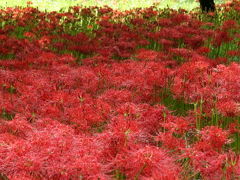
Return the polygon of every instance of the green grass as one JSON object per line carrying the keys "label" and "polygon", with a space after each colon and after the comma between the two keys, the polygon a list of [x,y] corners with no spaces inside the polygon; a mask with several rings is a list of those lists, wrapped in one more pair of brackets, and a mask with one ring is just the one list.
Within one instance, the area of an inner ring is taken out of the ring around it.
{"label": "green grass", "polygon": [[[194,0],[32,0],[33,4],[32,5],[33,7],[37,7],[41,10],[54,11],[58,11],[63,8],[63,9],[67,10],[69,6],[79,5],[86,6],[102,6],[107,5],[115,9],[125,10],[134,8],[138,7],[142,7],[142,8],[151,6],[154,3],[158,3],[158,7],[160,8],[164,8],[169,7],[173,9],[177,9],[182,8],[187,10],[191,10],[197,7],[199,7],[199,3]],[[27,3],[28,0],[1,0],[0,3],[0,7],[4,8],[5,7],[9,7],[20,6],[25,7]],[[215,0],[216,4],[225,3],[223,2],[227,0]]]}

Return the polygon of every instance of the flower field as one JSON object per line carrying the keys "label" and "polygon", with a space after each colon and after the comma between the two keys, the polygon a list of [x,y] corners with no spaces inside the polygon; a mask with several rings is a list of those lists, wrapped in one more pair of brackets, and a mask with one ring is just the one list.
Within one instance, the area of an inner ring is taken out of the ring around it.
{"label": "flower field", "polygon": [[0,9],[0,179],[7,180],[132,180],[235,180],[240,179],[240,41],[240,0],[234,0],[233,2],[217,6],[217,13],[202,14],[198,9],[187,13],[184,9],[175,10],[167,8],[161,10],[153,6],[148,8],[119,11],[106,7],[87,7],[73,6],[66,12],[44,12],[30,6],[23,8],[19,7]]}

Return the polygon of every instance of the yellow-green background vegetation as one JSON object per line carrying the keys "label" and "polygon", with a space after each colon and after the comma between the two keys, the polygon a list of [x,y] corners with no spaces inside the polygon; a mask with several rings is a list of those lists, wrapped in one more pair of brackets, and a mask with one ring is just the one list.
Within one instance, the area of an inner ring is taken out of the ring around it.
{"label": "yellow-green background vegetation", "polygon": [[[151,6],[152,4],[157,3],[159,8],[164,8],[169,7],[173,9],[175,9],[182,8],[187,10],[191,10],[197,7],[199,7],[199,2],[196,0],[32,0],[32,6],[37,7],[41,10],[53,11],[57,11],[61,9],[66,9],[70,6],[78,5],[87,6],[102,6],[107,5],[115,9],[125,10],[127,9],[131,9],[137,7],[142,7],[142,8]],[[1,0],[0,3],[0,7],[4,8],[5,7],[24,6],[22,7],[26,6],[28,0]],[[216,4],[218,4],[226,2],[228,0],[215,0]]]}

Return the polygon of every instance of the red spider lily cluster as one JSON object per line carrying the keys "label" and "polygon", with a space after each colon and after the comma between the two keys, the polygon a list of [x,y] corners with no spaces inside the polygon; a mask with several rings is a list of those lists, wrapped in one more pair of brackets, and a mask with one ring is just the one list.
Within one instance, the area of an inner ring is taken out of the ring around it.
{"label": "red spider lily cluster", "polygon": [[224,13],[222,15],[223,20],[220,24],[218,15],[201,15],[194,12],[188,14],[183,10],[176,11],[171,9],[159,10],[155,7],[119,12],[107,7],[82,8],[77,6],[69,8],[68,12],[42,12],[35,8],[9,8],[0,10],[0,166],[0,178],[12,180],[36,180],[45,179],[57,180],[73,179],[106,180],[110,179],[155,180],[204,179],[214,180],[225,179],[231,180],[240,177],[240,75],[239,54],[240,37],[239,0],[220,7]]}

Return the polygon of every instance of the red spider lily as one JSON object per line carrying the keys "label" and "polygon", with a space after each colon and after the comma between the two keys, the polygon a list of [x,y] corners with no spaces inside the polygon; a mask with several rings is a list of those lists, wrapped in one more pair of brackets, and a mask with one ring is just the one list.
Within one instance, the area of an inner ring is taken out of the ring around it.
{"label": "red spider lily", "polygon": [[155,16],[159,13],[152,8],[154,7],[148,7],[150,8],[146,8],[142,10],[143,16],[143,17],[148,18],[150,18]]}
{"label": "red spider lily", "polygon": [[[174,82],[175,82],[172,89],[174,93],[178,96],[178,94],[181,94],[181,90],[183,92],[184,90],[184,95],[182,96],[186,96],[185,95],[189,97],[194,98],[194,94],[196,98],[197,96],[196,90],[200,89],[200,87],[199,88],[195,86],[202,86],[201,85],[201,79],[205,79],[204,78],[205,73],[207,73],[206,71],[209,67],[210,66],[209,63],[200,61],[197,61],[195,62],[184,63],[178,72],[180,74],[176,76]],[[198,81],[200,82],[196,83],[191,82],[193,79],[193,82],[195,78],[200,80]],[[208,94],[209,94],[209,92],[205,92]],[[190,92],[186,92],[189,90]],[[194,93],[190,93],[193,92],[195,92]],[[199,98],[201,98],[201,97],[197,97]]]}
{"label": "red spider lily", "polygon": [[[190,66],[184,66],[188,64],[186,63],[184,64],[182,69],[178,71],[179,74],[175,78],[174,84],[172,89],[176,96],[181,94],[187,101],[196,102],[200,101],[200,99],[204,100],[203,108],[206,113],[208,108],[214,107],[214,105],[218,104],[219,110],[224,114],[233,116],[238,115],[239,109],[237,104],[239,97],[238,84],[239,78],[238,74],[239,69],[238,65],[233,63],[231,66],[227,67],[223,66],[219,66],[215,69],[209,69],[209,63],[201,62],[194,62],[189,63]],[[226,109],[222,108],[221,104],[226,102],[232,102],[225,104],[230,106]],[[195,64],[193,69],[191,66]],[[207,110],[204,106],[208,106]],[[191,89],[191,91],[187,91]]]}
{"label": "red spider lily", "polygon": [[214,60],[215,62],[211,63],[214,65],[223,64],[227,63],[228,59],[223,57],[219,57]]}
{"label": "red spider lily", "polygon": [[99,53],[103,55],[98,55],[88,58],[82,59],[82,63],[87,66],[91,66],[94,67],[100,65],[107,64],[105,63],[110,64],[114,62],[112,59],[108,58],[110,55],[110,54],[107,50],[107,48],[105,53],[104,50],[100,50]]}
{"label": "red spider lily", "polygon": [[179,24],[190,21],[190,17],[191,18],[189,15],[180,13],[174,13],[176,14],[173,13],[171,17],[171,21],[176,24]]}
{"label": "red spider lily", "polygon": [[232,100],[227,100],[223,101],[219,101],[217,104],[217,108],[219,112],[225,116],[230,117],[239,116],[240,114],[240,104],[239,104]]}
{"label": "red spider lily", "polygon": [[[28,135],[28,140],[20,140],[13,144],[0,147],[1,155],[0,166],[1,172],[5,173],[6,175],[15,176],[21,173],[32,176],[34,178],[40,177],[43,178],[59,179],[70,178],[76,178],[79,173],[80,173],[85,177],[92,179],[99,177],[105,177],[105,179],[108,179],[104,172],[104,166],[97,162],[97,156],[96,152],[91,155],[86,151],[94,153],[93,152],[90,147],[93,147],[88,138],[84,137],[80,137],[76,139],[73,135],[73,131],[69,128],[63,125],[61,125],[55,122],[53,126],[49,125],[40,131],[33,130],[35,131]],[[75,161],[68,161],[74,157]],[[11,167],[6,164],[12,164]],[[82,147],[80,151],[79,147]],[[90,148],[89,150],[86,149]]]}
{"label": "red spider lily", "polygon": [[114,10],[111,8],[106,6],[104,7],[99,9],[99,13],[102,15],[104,15],[108,13],[110,13]]}
{"label": "red spider lily", "polygon": [[226,162],[227,155],[218,153],[214,151],[201,151],[193,149],[190,153],[189,155],[191,163],[194,168],[195,172],[200,172],[203,177],[207,179],[217,180],[217,179],[225,177],[224,176],[224,172],[222,167],[223,167]]}
{"label": "red spider lily", "polygon": [[199,36],[197,35],[193,37],[189,37],[185,38],[184,42],[188,45],[193,49],[196,49],[202,46],[204,43],[205,38],[203,36]]}
{"label": "red spider lily", "polygon": [[161,123],[163,128],[164,128],[165,132],[167,129],[167,131],[180,135],[182,135],[190,130],[191,130],[192,126],[191,128],[190,122],[188,122],[187,118],[171,116],[171,115],[166,116],[166,115],[165,113],[166,118],[165,116],[164,122]]}
{"label": "red spider lily", "polygon": [[236,170],[235,169],[236,173],[236,177],[239,176],[240,176],[240,157],[238,155],[238,162],[235,168]]}
{"label": "red spider lily", "polygon": [[172,47],[174,44],[174,42],[170,40],[165,39],[161,39],[157,42],[162,45],[164,50],[168,51],[168,49]]}
{"label": "red spider lily", "polygon": [[238,50],[230,50],[227,52],[228,56],[240,56],[240,51]]}
{"label": "red spider lily", "polygon": [[[167,81],[169,70],[165,68],[158,62],[150,62],[148,63],[144,62],[140,63],[130,62],[125,62],[127,63],[117,64],[113,64],[111,68],[112,73],[111,74],[111,75],[113,86],[120,88],[126,88],[130,90],[135,94],[134,96],[140,100],[145,101],[149,101],[153,100],[154,92],[155,91],[159,88],[159,89],[164,86],[164,85]],[[162,78],[157,78],[160,76]]]}
{"label": "red spider lily", "polygon": [[44,48],[48,46],[49,45],[51,41],[49,37],[45,36],[43,36],[38,42],[42,48]]}
{"label": "red spider lily", "polygon": [[32,127],[30,125],[24,117],[22,117],[18,114],[19,115],[15,115],[14,119],[9,122],[5,122],[3,121],[1,125],[1,133],[8,133],[20,138],[26,138],[28,133],[30,133],[32,131]]}
{"label": "red spider lily", "polygon": [[140,120],[139,118],[139,123],[143,131],[147,132],[147,133],[152,135],[156,135],[161,128],[163,128],[163,123],[165,123],[164,120],[165,122],[164,116],[169,114],[169,112],[166,108],[165,106],[158,105],[153,107],[146,106],[145,109],[145,110],[142,114]]}
{"label": "red spider lily", "polygon": [[146,20],[145,19],[134,17],[136,18],[134,18],[130,20],[131,24],[133,24],[135,26],[141,26],[145,24],[146,22]]}
{"label": "red spider lily", "polygon": [[158,21],[158,25],[165,27],[171,26],[173,23],[171,20],[172,19],[164,18],[160,18]]}
{"label": "red spider lily", "polygon": [[158,54],[158,52],[151,50],[142,49],[138,50],[138,52],[136,58],[141,59],[139,60],[143,60],[152,61],[157,60]]}
{"label": "red spider lily", "polygon": [[[82,8],[80,14],[83,16],[92,16],[93,15],[90,8]],[[74,10],[78,9],[80,8],[74,8],[76,9]],[[77,11],[75,11],[75,12],[76,12]]]}
{"label": "red spider lily", "polygon": [[134,99],[132,94],[131,91],[127,90],[118,90],[111,89],[107,90],[98,98],[101,99],[108,103],[113,107],[118,107],[120,105],[128,102],[132,102]]}
{"label": "red spider lily", "polygon": [[207,47],[200,47],[197,49],[197,53],[204,55],[209,53],[210,51],[211,50]]}
{"label": "red spider lily", "polygon": [[222,26],[222,30],[224,31],[236,28],[237,26],[237,24],[235,20],[228,20],[224,22]]}
{"label": "red spider lily", "polygon": [[160,30],[161,35],[162,39],[163,37],[166,38],[177,40],[182,39],[184,36],[184,34],[180,32],[175,28],[169,28],[165,27]]}
{"label": "red spider lily", "polygon": [[169,149],[170,151],[174,151],[178,150],[179,151],[187,145],[184,144],[186,144],[184,140],[183,139],[174,137],[173,133],[171,132],[161,132],[163,133],[159,133],[156,137],[155,140],[158,142],[160,142],[162,147]]}
{"label": "red spider lily", "polygon": [[100,125],[108,120],[110,115],[110,111],[111,109],[107,103],[103,102],[100,100],[96,100],[96,102],[84,99],[81,106],[74,107],[70,108],[66,108],[65,112],[63,113],[69,118],[64,120],[69,123],[73,123],[73,126],[77,128],[78,130],[82,130],[85,131],[91,128],[91,127]]}
{"label": "red spider lily", "polygon": [[[156,147],[150,146],[145,146],[147,147],[142,147],[134,149],[132,149],[124,153],[119,154],[114,160],[115,168],[122,172],[126,175],[128,179],[132,179],[136,178],[145,179],[149,178],[162,180],[165,179],[170,179],[177,180],[179,177],[179,167],[175,164],[173,163],[173,159],[166,154],[162,149]],[[131,161],[128,160],[131,159]]]}
{"label": "red spider lily", "polygon": [[6,35],[2,34],[0,36],[0,40],[3,41],[7,39],[8,37]]}
{"label": "red spider lily", "polygon": [[216,152],[221,149],[224,144],[228,143],[227,136],[228,136],[228,132],[224,131],[221,129],[214,126],[210,126],[212,127],[207,127],[203,129],[200,133],[201,137],[200,141],[196,143],[193,147],[194,148],[185,149],[186,151],[186,155],[190,157],[191,164],[192,164],[195,170],[195,171],[200,172],[203,177],[209,179],[217,179],[220,177],[224,177],[225,173],[222,168],[225,164],[227,161],[227,154]]}
{"label": "red spider lily", "polygon": [[210,146],[209,148],[218,150],[222,148],[223,146],[224,145],[228,143],[228,132],[221,129],[215,126],[211,126],[210,127],[206,127],[200,132],[201,136],[201,138],[199,144],[197,145],[200,149],[201,147],[201,142],[205,143]]}
{"label": "red spider lily", "polygon": [[[128,179],[190,179],[199,176],[204,179],[236,179],[240,174],[239,154],[231,151],[232,145],[237,152],[239,125],[238,121],[240,96],[239,77],[240,72],[238,63],[227,63],[238,58],[237,48],[239,35],[237,20],[225,20],[239,8],[239,3],[233,1],[232,8],[222,7],[226,12],[223,25],[201,21],[196,13],[187,14],[182,10],[159,10],[155,7],[119,12],[107,7],[97,7],[83,8],[79,6],[70,8],[68,12],[63,13],[51,12],[41,12],[33,7],[0,9],[0,16],[4,26],[0,31],[0,51],[1,55],[0,68],[0,177],[11,179],[93,179],[101,179],[106,180],[124,176]],[[195,106],[189,110],[186,117],[174,116],[173,113],[178,111],[180,99]],[[214,52],[211,45],[218,46],[221,57],[210,59]],[[228,145],[231,141],[228,136],[234,134],[234,144]],[[163,94],[170,89],[173,97]],[[174,112],[167,110],[170,103],[173,108]],[[200,127],[195,128],[196,121],[200,121]],[[83,28],[95,27],[90,31]],[[71,52],[61,55],[57,53],[67,52]],[[219,126],[208,126],[212,123]],[[194,175],[200,173],[194,177],[184,177]],[[81,59],[82,55],[88,58]],[[204,47],[210,44],[210,48]]]}
{"label": "red spider lily", "polygon": [[173,55],[180,56],[184,58],[188,59],[192,56],[193,52],[191,50],[183,48],[171,48],[170,51]]}
{"label": "red spider lily", "polygon": [[135,147],[139,146],[139,144],[144,144],[147,142],[146,139],[147,138],[145,134],[141,132],[139,127],[136,121],[132,121],[131,118],[126,117],[126,116],[119,115],[114,117],[113,117],[110,123],[106,126],[106,130],[103,133],[96,135],[96,142],[98,142],[102,154],[100,155],[104,158],[101,160],[108,162],[109,168],[112,169],[112,162],[117,155]]}
{"label": "red spider lily", "polygon": [[226,43],[230,42],[233,38],[231,37],[227,31],[216,31],[213,43],[214,46],[219,47],[223,44],[221,43]]}

